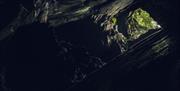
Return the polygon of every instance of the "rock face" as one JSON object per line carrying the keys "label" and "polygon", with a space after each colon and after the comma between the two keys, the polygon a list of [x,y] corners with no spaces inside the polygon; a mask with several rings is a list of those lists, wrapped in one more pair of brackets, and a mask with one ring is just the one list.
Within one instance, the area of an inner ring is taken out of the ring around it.
{"label": "rock face", "polygon": [[[17,28],[26,24],[30,24],[36,21],[38,21],[42,23],[47,23],[51,25],[49,26],[56,26],[70,22],[78,20],[96,13],[101,15],[101,13],[105,15],[108,13],[109,14],[110,14],[110,10],[112,12],[116,11],[116,13],[112,13],[111,17],[112,16],[113,16],[126,7],[131,4],[133,0],[128,0],[130,1],[124,0],[118,0],[114,2],[114,1],[109,4],[106,6],[101,8],[101,5],[110,1],[105,0],[91,1],[73,0],[64,1],[48,0],[35,0],[33,9],[28,11],[23,7],[21,7],[21,10],[18,15],[17,18],[14,19],[14,21],[2,30],[0,34],[1,34],[1,40],[5,38],[16,30]],[[112,8],[111,5],[117,5],[115,8]],[[96,19],[96,21],[101,18],[102,17],[98,17],[98,19]],[[94,8],[96,7],[100,7],[100,8]],[[118,5],[120,4],[122,4],[123,5]],[[98,13],[96,12],[101,11]],[[106,10],[106,14],[105,12]],[[109,16],[111,15],[107,15]],[[100,10],[101,9],[103,10]]]}
{"label": "rock face", "polygon": [[[141,69],[150,63],[161,61],[173,51],[174,43],[168,33],[169,31],[167,27],[169,23],[161,24],[161,21],[157,21],[159,17],[154,17],[156,8],[151,6],[155,2],[145,2],[142,0],[33,0],[29,8],[23,2],[19,1],[13,4],[21,4],[18,11],[14,14],[13,20],[3,26],[0,31],[0,61],[2,58],[2,63],[0,63],[0,67],[3,69],[0,73],[0,91],[11,91],[11,89],[15,91],[58,91],[63,91],[66,89],[69,91],[130,91],[133,89],[128,89],[124,90],[124,83],[126,83],[123,78],[128,79],[127,73]],[[122,83],[120,87],[118,83]],[[142,91],[147,91],[143,89]],[[152,10],[148,8],[154,9]]]}

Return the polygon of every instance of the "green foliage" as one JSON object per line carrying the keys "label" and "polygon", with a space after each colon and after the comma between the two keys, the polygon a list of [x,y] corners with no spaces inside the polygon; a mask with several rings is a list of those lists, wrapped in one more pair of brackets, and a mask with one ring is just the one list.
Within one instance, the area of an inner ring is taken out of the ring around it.
{"label": "green foliage", "polygon": [[136,11],[131,11],[129,14],[127,22],[128,24],[128,32],[130,36],[130,40],[133,40],[139,38],[139,37],[147,32],[152,29],[156,29],[160,28],[160,24],[159,26],[156,21],[152,18],[148,12],[143,10],[140,8],[138,9],[134,10]]}
{"label": "green foliage", "polygon": [[111,19],[111,21],[115,26],[117,23],[117,19],[118,18],[114,17]]}

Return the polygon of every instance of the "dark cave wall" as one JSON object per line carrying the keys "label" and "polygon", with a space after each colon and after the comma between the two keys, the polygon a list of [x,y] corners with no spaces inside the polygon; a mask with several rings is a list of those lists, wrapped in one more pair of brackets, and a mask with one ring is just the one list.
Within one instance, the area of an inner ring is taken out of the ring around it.
{"label": "dark cave wall", "polygon": [[[34,24],[19,28],[22,31],[17,32],[14,37],[10,38],[10,42],[6,42],[6,44],[1,44],[1,57],[3,61],[1,59],[1,66],[7,66],[7,87],[11,88],[16,91],[25,91],[23,90],[30,91],[37,91],[42,90],[46,91],[59,90],[65,89],[69,84],[68,80],[67,75],[62,75],[68,71],[72,71],[70,68],[62,66],[67,63],[61,63],[59,59],[56,55],[59,49],[52,35],[52,31],[49,31],[50,28],[43,24]],[[178,0],[161,0],[160,2],[167,2],[163,4],[161,9],[161,4],[156,4],[151,8],[145,8],[151,12],[154,17],[158,20],[162,21],[163,26],[168,26],[167,30],[168,29],[176,44],[174,47],[175,52],[167,57],[161,59],[155,60],[158,62],[148,64],[147,66],[141,69],[136,69],[129,73],[124,74],[123,76],[119,73],[115,74],[112,76],[107,76],[107,80],[108,79],[113,81],[107,81],[100,80],[98,84],[104,84],[99,87],[94,86],[95,90],[99,89],[103,89],[117,90],[127,91],[131,90],[146,91],[162,91],[160,90],[169,91],[173,91],[177,90],[179,84],[175,75],[179,75],[178,71],[178,67],[179,51],[179,31],[178,33],[179,28],[176,26],[179,26],[179,15],[177,11],[178,7]],[[66,39],[71,41],[75,41],[75,44],[80,42],[84,45],[90,46],[89,45],[86,40],[91,40],[99,42],[96,37],[90,38],[95,35],[91,34],[91,28],[86,29],[86,23],[81,24],[77,22],[77,25],[73,23],[72,26],[77,27],[72,29],[71,28],[64,32],[68,36],[70,32],[74,38]],[[102,47],[96,48],[96,45],[93,45],[94,47],[88,50],[93,50],[95,55],[96,54],[100,55],[105,52],[98,52],[94,49],[104,50]],[[103,76],[106,78],[107,73],[103,75],[99,75],[94,78],[98,80]],[[70,26],[69,24],[63,26],[64,30]],[[14,14],[13,12],[8,12],[4,15],[9,15]],[[88,91],[87,89],[89,85],[85,85],[84,88]],[[26,3],[25,5],[29,5],[26,1],[22,1]],[[154,0],[154,3],[159,1]],[[3,22],[8,22],[4,19]],[[13,3],[11,7],[14,7]],[[15,11],[11,9],[7,10]],[[106,56],[110,56],[107,53]],[[108,88],[104,88],[106,85]],[[143,6],[148,5],[147,3]],[[6,11],[5,8],[2,10]],[[60,30],[63,30],[61,27]],[[13,15],[10,17],[14,17]],[[5,18],[9,16],[5,16]],[[80,36],[77,35],[80,34]]]}

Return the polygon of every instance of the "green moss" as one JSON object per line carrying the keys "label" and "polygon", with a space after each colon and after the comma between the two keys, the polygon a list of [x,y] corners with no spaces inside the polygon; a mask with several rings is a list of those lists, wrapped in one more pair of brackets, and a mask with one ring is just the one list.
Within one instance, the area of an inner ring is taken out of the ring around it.
{"label": "green moss", "polygon": [[130,12],[128,18],[127,22],[128,24],[128,31],[130,38],[130,40],[133,40],[139,38],[139,37],[147,32],[152,29],[156,29],[160,28],[160,26],[150,15],[147,11],[143,10],[140,8],[135,10]]}
{"label": "green moss", "polygon": [[117,18],[115,17],[114,16],[111,20],[111,21],[114,25],[117,24]]}

